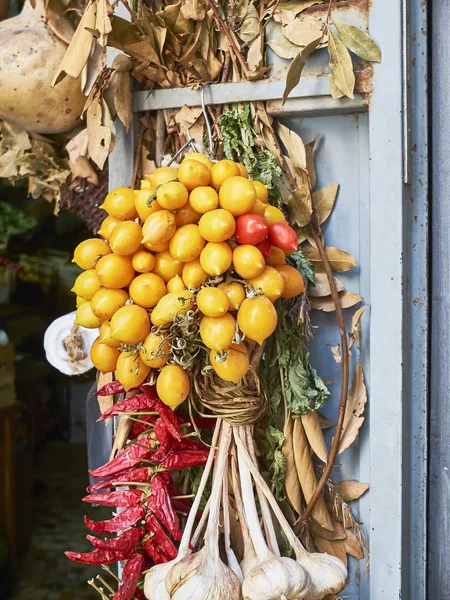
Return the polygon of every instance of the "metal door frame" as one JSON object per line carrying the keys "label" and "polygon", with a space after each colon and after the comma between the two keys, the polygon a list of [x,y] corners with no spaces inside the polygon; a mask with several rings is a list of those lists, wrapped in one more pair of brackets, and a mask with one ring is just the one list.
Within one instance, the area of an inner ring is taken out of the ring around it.
{"label": "metal door frame", "polygon": [[[333,100],[328,94],[328,76],[303,78],[283,108],[280,101],[284,85],[282,81],[211,85],[206,96],[207,103],[258,100],[269,100],[270,111],[273,115],[302,117],[369,111],[370,173],[370,313],[370,475],[370,584],[361,588],[360,599],[369,600],[426,600],[427,399],[428,393],[428,280],[427,270],[428,232],[427,159],[427,4],[418,0],[374,0],[370,12],[370,33],[382,46],[383,62],[374,68],[373,93],[367,98],[356,94],[355,100]],[[110,187],[128,186],[132,176],[136,131],[132,127],[127,135],[118,122],[116,147],[110,159]],[[189,89],[133,93],[133,110],[137,113],[146,110],[200,105],[200,93]],[[450,188],[450,168],[444,174]],[[438,0],[437,5],[444,11],[445,2]],[[450,295],[446,304],[447,315],[450,310]],[[447,251],[446,264],[450,268],[450,259]],[[447,132],[445,143],[448,147],[450,136]]]}

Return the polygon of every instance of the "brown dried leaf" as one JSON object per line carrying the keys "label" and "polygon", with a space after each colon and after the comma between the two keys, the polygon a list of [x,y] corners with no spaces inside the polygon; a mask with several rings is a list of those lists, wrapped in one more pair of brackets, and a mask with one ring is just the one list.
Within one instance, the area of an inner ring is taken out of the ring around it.
{"label": "brown dried leaf", "polygon": [[97,11],[95,24],[95,28],[100,34],[98,41],[100,45],[105,47],[107,44],[108,36],[112,31],[111,17],[113,13],[113,9],[107,0],[96,0],[97,6]]}
{"label": "brown dried leaf", "polygon": [[[112,407],[114,403],[114,398],[113,394],[108,396],[98,396],[97,398],[101,414],[102,414],[108,409]],[[113,373],[108,373],[104,374],[99,372],[97,380],[97,391],[107,384],[113,382]]]}
{"label": "brown dried leaf", "polygon": [[353,63],[350,55],[347,49],[337,36],[330,31],[329,36],[328,51],[329,49],[331,75],[338,89],[339,89],[349,98],[353,99],[354,97],[355,77],[353,69]]}
{"label": "brown dried leaf", "polygon": [[113,76],[114,84],[115,82],[114,107],[117,115],[123,124],[127,132],[131,123],[133,118],[132,107],[131,77],[129,72],[123,71],[117,71]]}
{"label": "brown dried leaf", "polygon": [[317,180],[315,167],[314,156],[314,152],[316,140],[315,139],[305,144],[306,156],[307,170],[310,181],[310,185],[311,189],[314,189]]}
{"label": "brown dried leaf", "polygon": [[286,417],[283,434],[284,436],[284,440],[282,450],[283,454],[286,459],[286,466],[285,487],[286,495],[292,506],[298,514],[302,514],[302,495],[295,462],[293,444],[293,433],[294,423],[289,412]]}
{"label": "brown dried leaf", "polygon": [[319,224],[325,222],[330,215],[332,211],[340,184],[336,183],[312,192],[312,198],[313,206],[318,216]]}
{"label": "brown dried leaf", "polygon": [[287,207],[289,214],[289,219],[290,223],[302,227],[308,224],[310,221],[312,213],[312,200],[309,186],[302,184],[292,192],[287,202]]}
{"label": "brown dried leaf", "polygon": [[316,40],[322,38],[323,30],[323,24],[321,19],[309,14],[301,14],[292,21],[282,27],[282,34],[292,43],[302,47],[307,46]]}
{"label": "brown dried leaf", "polygon": [[283,18],[288,21],[288,19],[292,20],[299,14],[303,11],[312,6],[318,4],[322,2],[322,0],[288,0],[290,1],[280,2],[274,15],[274,21],[284,23]]}
{"label": "brown dried leaf", "polygon": [[352,318],[352,325],[351,334],[354,334],[357,330],[358,329],[361,318],[367,308],[367,306],[362,306],[364,307],[359,308],[354,314]]}
{"label": "brown dried leaf", "polygon": [[349,391],[348,399],[344,422],[339,448],[339,453],[341,453],[346,449],[354,442],[365,419],[363,415],[367,399],[367,394],[362,367],[358,360],[356,367],[352,385]]}
{"label": "brown dried leaf", "polygon": [[[329,246],[325,248],[326,254],[330,263],[332,270],[336,272],[345,272],[357,266],[357,262],[352,255],[344,251],[334,247]],[[323,272],[323,267],[318,250],[310,246],[303,249],[305,257],[313,263],[316,270],[316,272]]]}
{"label": "brown dried leaf", "polygon": [[362,483],[357,481],[346,480],[339,482],[336,486],[340,494],[345,502],[349,502],[354,501],[360,498],[369,488],[369,484]]}
{"label": "brown dried leaf", "polygon": [[345,540],[347,536],[346,530],[339,524],[335,523],[335,530],[329,530],[322,527],[313,519],[310,519],[308,525],[312,533],[321,537],[327,540]]}
{"label": "brown dried leaf", "polygon": [[304,171],[307,169],[306,152],[305,146],[300,136],[296,133],[280,123],[278,123],[277,132],[288,153],[291,160],[296,168]]}
{"label": "brown dried leaf", "polygon": [[132,56],[138,58],[143,61],[147,61],[156,65],[160,65],[160,60],[158,54],[152,45],[150,45],[148,38],[147,40],[131,44],[127,44],[125,47],[127,52]]}
{"label": "brown dried leaf", "polygon": [[337,364],[341,364],[342,360],[342,357],[340,351],[340,345],[338,344],[334,346],[329,346],[332,353],[334,359]]}
{"label": "brown dried leaf", "polygon": [[300,47],[290,42],[286,37],[282,36],[268,41],[267,44],[273,51],[277,55],[282,58],[287,59],[293,59],[300,53]]}
{"label": "brown dried leaf", "polygon": [[66,149],[69,155],[69,161],[74,162],[81,156],[86,156],[88,152],[88,134],[87,129],[83,129],[74,137],[70,140],[66,146]]}
{"label": "brown dried leaf", "polygon": [[350,555],[359,560],[362,560],[364,557],[364,552],[362,544],[360,540],[356,536],[350,529],[346,529],[347,536],[344,542],[346,552]]}
{"label": "brown dried leaf", "polygon": [[95,2],[90,2],[85,10],[76,30],[52,82],[52,87],[58,84],[67,75],[75,79],[79,78],[86,64],[90,54],[93,38],[92,32],[95,28],[97,6]]}
{"label": "brown dried leaf", "polygon": [[321,428],[324,429],[328,429],[334,427],[334,423],[320,412],[316,411],[318,415]]}
{"label": "brown dried leaf", "polygon": [[202,114],[202,110],[201,107],[197,107],[191,108],[185,105],[175,114],[175,122],[179,125],[182,132],[186,129],[188,129],[193,126]]}
{"label": "brown dried leaf", "polygon": [[206,6],[203,0],[183,0],[181,4],[181,13],[183,17],[187,20],[191,19],[195,21],[201,21],[205,19],[206,15]]}
{"label": "brown dried leaf", "polygon": [[319,459],[325,463],[327,463],[328,457],[328,449],[321,429],[319,417],[315,411],[310,411],[309,413],[301,416],[302,423],[309,443],[312,449]]}
{"label": "brown dried leaf", "polygon": [[248,44],[254,40],[260,32],[259,13],[252,2],[249,7],[241,25],[237,33],[239,37],[243,42]]}
{"label": "brown dried leaf", "polygon": [[261,69],[264,65],[264,38],[259,34],[251,44],[248,51],[247,56],[247,63],[250,71],[257,71]]}
{"label": "brown dried leaf", "polygon": [[58,0],[50,0],[46,3],[45,10],[45,24],[51,31],[55,35],[66,44],[69,45],[74,33],[74,29],[72,25],[65,15],[65,6]]}
{"label": "brown dried leaf", "polygon": [[313,534],[313,538],[316,545],[318,549],[321,553],[325,553],[329,554],[338,558],[347,566],[347,553],[344,540],[327,540],[321,537]]}
{"label": "brown dried leaf", "polygon": [[102,169],[109,154],[112,141],[112,133],[110,128],[102,125],[103,117],[102,105],[97,97],[91,103],[87,110],[86,116],[88,137],[89,143],[88,145],[90,157],[99,168]]}
{"label": "brown dried leaf", "polygon": [[316,49],[320,45],[322,37],[318,37],[302,49],[293,60],[289,67],[286,78],[286,85],[283,94],[282,104],[284,105],[291,91],[299,84],[302,73],[308,58]]}
{"label": "brown dried leaf", "polygon": [[83,74],[83,92],[87,97],[91,93],[99,74],[102,72],[106,65],[106,55],[105,48],[98,43],[96,39],[93,39],[90,56],[86,64]]}
{"label": "brown dried leaf", "polygon": [[[311,297],[324,297],[330,295],[331,293],[329,282],[326,273],[315,273],[315,286],[308,291],[308,295]],[[338,292],[344,291],[344,286],[340,280],[336,277],[333,277],[336,288]]]}
{"label": "brown dried leaf", "polygon": [[100,185],[99,184],[99,179],[97,174],[95,170],[92,166],[88,159],[84,156],[79,156],[75,162],[69,162],[73,179],[78,178],[77,177],[85,179],[89,182],[96,186]]}
{"label": "brown dried leaf", "polygon": [[[311,309],[320,310],[324,312],[331,312],[335,311],[335,305],[333,300],[331,296],[324,297],[312,298],[310,300]],[[356,294],[350,292],[344,291],[339,293],[340,302],[343,309],[349,308],[362,301],[363,299],[362,297]]]}

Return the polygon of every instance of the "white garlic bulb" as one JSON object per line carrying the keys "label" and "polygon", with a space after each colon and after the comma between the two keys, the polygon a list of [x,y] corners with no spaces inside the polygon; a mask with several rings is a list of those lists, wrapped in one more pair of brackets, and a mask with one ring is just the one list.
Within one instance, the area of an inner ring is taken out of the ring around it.
{"label": "white garlic bulb", "polygon": [[244,600],[297,600],[304,597],[308,592],[310,582],[308,573],[295,561],[291,559],[282,557],[275,557],[263,562],[252,569],[245,578],[243,583],[242,592]]}
{"label": "white garlic bulb", "polygon": [[318,553],[307,553],[306,551],[301,555],[296,551],[298,563],[302,565],[309,572],[311,579],[311,585],[306,596],[306,600],[321,600],[329,594],[337,594],[344,588],[347,577],[347,569],[341,560],[336,557],[330,555]]}

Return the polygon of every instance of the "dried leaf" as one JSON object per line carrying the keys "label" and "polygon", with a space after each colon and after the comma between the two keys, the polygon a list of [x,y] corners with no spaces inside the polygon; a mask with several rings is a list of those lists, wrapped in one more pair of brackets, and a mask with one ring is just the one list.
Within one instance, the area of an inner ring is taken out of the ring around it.
{"label": "dried leaf", "polygon": [[319,418],[320,425],[322,429],[328,429],[334,427],[334,423],[320,412],[316,411]]}
{"label": "dried leaf", "polygon": [[131,44],[127,44],[125,47],[126,51],[132,56],[138,58],[143,61],[147,61],[156,65],[160,65],[160,60],[158,54],[152,45],[147,41],[143,41]]}
{"label": "dried leaf", "polygon": [[[310,447],[301,419],[298,418],[294,420],[293,441],[293,445],[295,461],[297,472],[303,494],[307,503],[309,502],[317,486],[317,478],[312,460]],[[329,530],[333,530],[333,524],[324,500],[323,496],[321,496],[315,506],[312,513],[313,518],[323,527]]]}
{"label": "dried leaf", "polygon": [[321,19],[312,15],[302,14],[294,19],[294,20],[283,26],[282,31],[283,35],[292,43],[302,47],[307,46],[319,38],[320,40],[323,36],[323,24]]}
{"label": "dried leaf", "polygon": [[351,331],[349,335],[350,340],[349,343],[349,351],[357,340],[360,334],[360,320],[362,316],[367,308],[367,305],[359,308],[354,314],[352,318],[352,326]]}
{"label": "dried leaf", "polygon": [[50,0],[46,2],[45,11],[45,23],[48,29],[61,40],[68,45],[69,45],[74,33],[74,29],[72,25],[65,15],[65,6],[58,0]]}
{"label": "dried leaf", "polygon": [[[334,302],[331,296],[324,297],[312,298],[310,300],[311,309],[320,310],[324,312],[331,312],[335,311],[335,307]],[[362,301],[363,299],[362,297],[356,294],[349,292],[344,291],[339,293],[340,302],[343,309],[349,308]]]}
{"label": "dried leaf", "polygon": [[367,33],[348,23],[339,20],[333,19],[333,23],[335,26],[342,42],[348,49],[364,60],[375,62],[381,62],[381,52],[378,46],[372,38]]}
{"label": "dried leaf", "polygon": [[201,0],[183,0],[181,4],[181,13],[183,17],[187,20],[191,19],[195,21],[201,21],[205,19],[206,15],[206,8],[205,3]]}
{"label": "dried leaf", "polygon": [[289,16],[291,21],[299,14],[303,11],[312,6],[318,4],[322,2],[322,0],[288,0],[290,1],[280,2],[276,11],[275,12],[274,17],[274,21],[283,23],[283,16],[287,20]]}
{"label": "dried leaf", "polygon": [[346,480],[336,484],[339,492],[345,502],[354,501],[358,499],[371,487],[367,484],[356,481]]}
{"label": "dried leaf", "polygon": [[2,142],[2,146],[1,150],[4,151],[5,149],[12,150],[15,152],[23,151],[31,149],[31,144],[29,134],[19,125],[6,121],[2,121],[0,124]]}
{"label": "dried leaf", "polygon": [[[107,396],[98,396],[97,398],[101,414],[102,414],[108,409],[112,407],[114,403],[114,395],[109,395]],[[99,373],[97,380],[97,391],[107,384],[113,382],[113,373]]]}
{"label": "dried leaf", "polygon": [[320,44],[322,39],[320,36],[302,49],[293,60],[289,67],[286,78],[286,86],[283,94],[282,105],[284,105],[291,91],[298,85],[308,57],[313,53]]}
{"label": "dried leaf", "polygon": [[344,540],[328,540],[317,535],[313,535],[314,542],[318,548],[319,552],[329,554],[338,558],[347,566],[347,554]]}
{"label": "dried leaf", "polygon": [[280,123],[278,123],[277,132],[289,155],[295,167],[302,170],[306,170],[307,166],[306,157],[306,151],[305,146],[300,136],[296,133]]}
{"label": "dried leaf", "polygon": [[328,449],[321,428],[319,418],[315,411],[310,411],[309,413],[301,416],[302,422],[307,438],[312,449],[321,461],[327,464],[328,456]]}
{"label": "dried leaf", "polygon": [[110,456],[110,460],[113,459],[117,452],[121,451],[124,447],[128,438],[129,434],[134,422],[128,415],[121,414],[119,418],[119,422]]}
{"label": "dried leaf", "polygon": [[112,136],[111,129],[102,125],[103,117],[102,106],[99,99],[94,99],[88,108],[86,116],[88,137],[89,142],[88,145],[90,157],[99,168],[102,169],[109,154],[112,140]]}
{"label": "dried leaf", "polygon": [[334,81],[333,77],[330,73],[329,78],[329,85],[330,93],[333,99],[340,99],[344,97],[345,95],[336,85]]}
{"label": "dried leaf", "polygon": [[314,152],[316,139],[315,139],[305,144],[306,156],[307,170],[310,182],[311,189],[314,189],[316,182],[317,176],[316,178],[316,173],[314,159]]}
{"label": "dried leaf", "polygon": [[[357,266],[357,262],[352,255],[344,251],[334,247],[329,246],[324,249],[330,263],[332,270],[336,272],[345,272]],[[303,252],[306,258],[312,262],[317,272],[323,272],[323,267],[318,250],[310,246],[303,249]]]}
{"label": "dried leaf", "polygon": [[132,106],[131,78],[129,72],[123,71],[117,71],[113,77],[115,83],[114,105],[117,115],[123,124],[127,132],[133,119]]}
{"label": "dried leaf", "polygon": [[279,57],[286,59],[293,59],[299,54],[300,48],[296,45],[290,42],[286,37],[282,36],[268,41],[267,44]]}
{"label": "dried leaf", "polygon": [[78,178],[77,177],[85,179],[89,182],[96,186],[100,185],[99,184],[99,179],[97,174],[95,170],[92,166],[88,159],[84,156],[79,156],[75,162],[69,162],[73,179]]}
{"label": "dried leaf", "polygon": [[97,11],[95,24],[95,28],[99,33],[98,41],[101,46],[107,46],[108,36],[112,31],[111,17],[113,13],[113,9],[107,0],[96,0],[97,6]]}
{"label": "dried leaf", "polygon": [[341,345],[337,344],[334,346],[329,346],[332,353],[334,359],[337,364],[341,364],[342,360],[342,357],[340,351],[340,346]]}
{"label": "dried leaf", "polygon": [[70,140],[66,146],[66,149],[69,155],[69,161],[74,162],[81,156],[86,156],[88,152],[88,134],[87,129],[83,129],[74,137]]}
{"label": "dried leaf", "polygon": [[320,224],[326,221],[332,211],[340,184],[336,183],[327,186],[327,187],[317,190],[312,193],[312,198],[313,206],[316,212]]}
{"label": "dried leaf", "polygon": [[[315,286],[308,291],[308,295],[311,297],[322,297],[330,295],[331,293],[330,287],[327,275],[324,273],[315,273]],[[334,277],[334,281],[336,286],[337,291],[340,292],[344,290],[344,286],[338,278]]]}
{"label": "dried leaf", "polygon": [[75,79],[79,78],[86,64],[90,54],[93,38],[93,31],[95,27],[97,8],[96,2],[90,2],[85,10],[76,30],[52,82],[53,87],[63,80],[67,75]]}
{"label": "dried leaf", "polygon": [[260,30],[259,15],[253,3],[251,3],[247,12],[244,18],[241,26],[237,32],[238,36],[243,42],[248,44],[254,40],[256,36],[260,34]]}
{"label": "dried leaf", "polygon": [[93,40],[90,55],[83,73],[82,81],[83,81],[82,85],[83,93],[87,96],[89,96],[100,73],[102,72],[106,65],[106,53],[104,48],[94,39]]}
{"label": "dried leaf", "polygon": [[303,184],[294,190],[287,201],[287,206],[289,214],[289,219],[291,223],[302,227],[309,224],[312,213],[312,202],[310,190],[308,186]]}
{"label": "dried leaf", "polygon": [[263,67],[264,63],[264,44],[263,37],[259,34],[251,44],[248,51],[247,56],[247,63],[250,71],[257,71]]}
{"label": "dried leaf", "polygon": [[311,532],[312,533],[321,537],[327,540],[345,540],[347,536],[347,532],[342,526],[335,522],[335,530],[330,530],[326,529],[319,525],[314,519],[310,519],[308,525]]}
{"label": "dried leaf", "polygon": [[362,560],[364,557],[364,553],[362,543],[350,529],[346,529],[347,536],[344,542],[346,552],[350,555],[359,560]]}
{"label": "dried leaf", "polygon": [[293,447],[293,433],[294,423],[289,412],[286,417],[283,434],[284,436],[282,451],[286,461],[285,489],[287,497],[295,511],[300,515],[302,512],[302,494],[296,468]]}
{"label": "dried leaf", "polygon": [[336,85],[344,94],[346,96],[352,99],[354,98],[355,77],[353,69],[353,65],[351,57],[347,49],[337,36],[330,31],[329,36],[329,42],[328,46],[330,61],[331,74]]}
{"label": "dried leaf", "polygon": [[362,367],[359,361],[356,366],[354,378],[349,393],[343,428],[339,448],[339,453],[341,453],[350,446],[354,442],[365,419],[363,415],[367,399],[367,394]]}

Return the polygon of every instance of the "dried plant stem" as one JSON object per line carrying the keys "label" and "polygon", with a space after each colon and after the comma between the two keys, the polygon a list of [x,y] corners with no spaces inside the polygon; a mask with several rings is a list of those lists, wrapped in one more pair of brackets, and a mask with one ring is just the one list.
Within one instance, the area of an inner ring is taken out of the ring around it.
{"label": "dried plant stem", "polygon": [[331,267],[323,244],[320,226],[317,220],[315,213],[313,213],[311,224],[311,228],[314,240],[325,270],[330,287],[331,295],[335,306],[340,335],[342,354],[341,368],[342,372],[341,393],[338,418],[335,432],[327,463],[324,468],[323,472],[314,493],[306,507],[301,519],[301,524],[306,524],[308,519],[321,495],[324,488],[329,478],[338,454],[347,404],[348,397],[349,375],[348,343],[345,322],[340,300],[335,283]]}
{"label": "dried plant stem", "polygon": [[164,155],[164,150],[166,131],[166,127],[165,123],[164,114],[161,110],[157,112],[156,118],[155,145],[155,163],[157,167],[161,167],[161,162]]}
{"label": "dried plant stem", "polygon": [[134,190],[137,182],[138,175],[141,163],[142,153],[142,149],[144,133],[145,129],[141,123],[141,126],[135,151],[133,173],[130,187]]}

